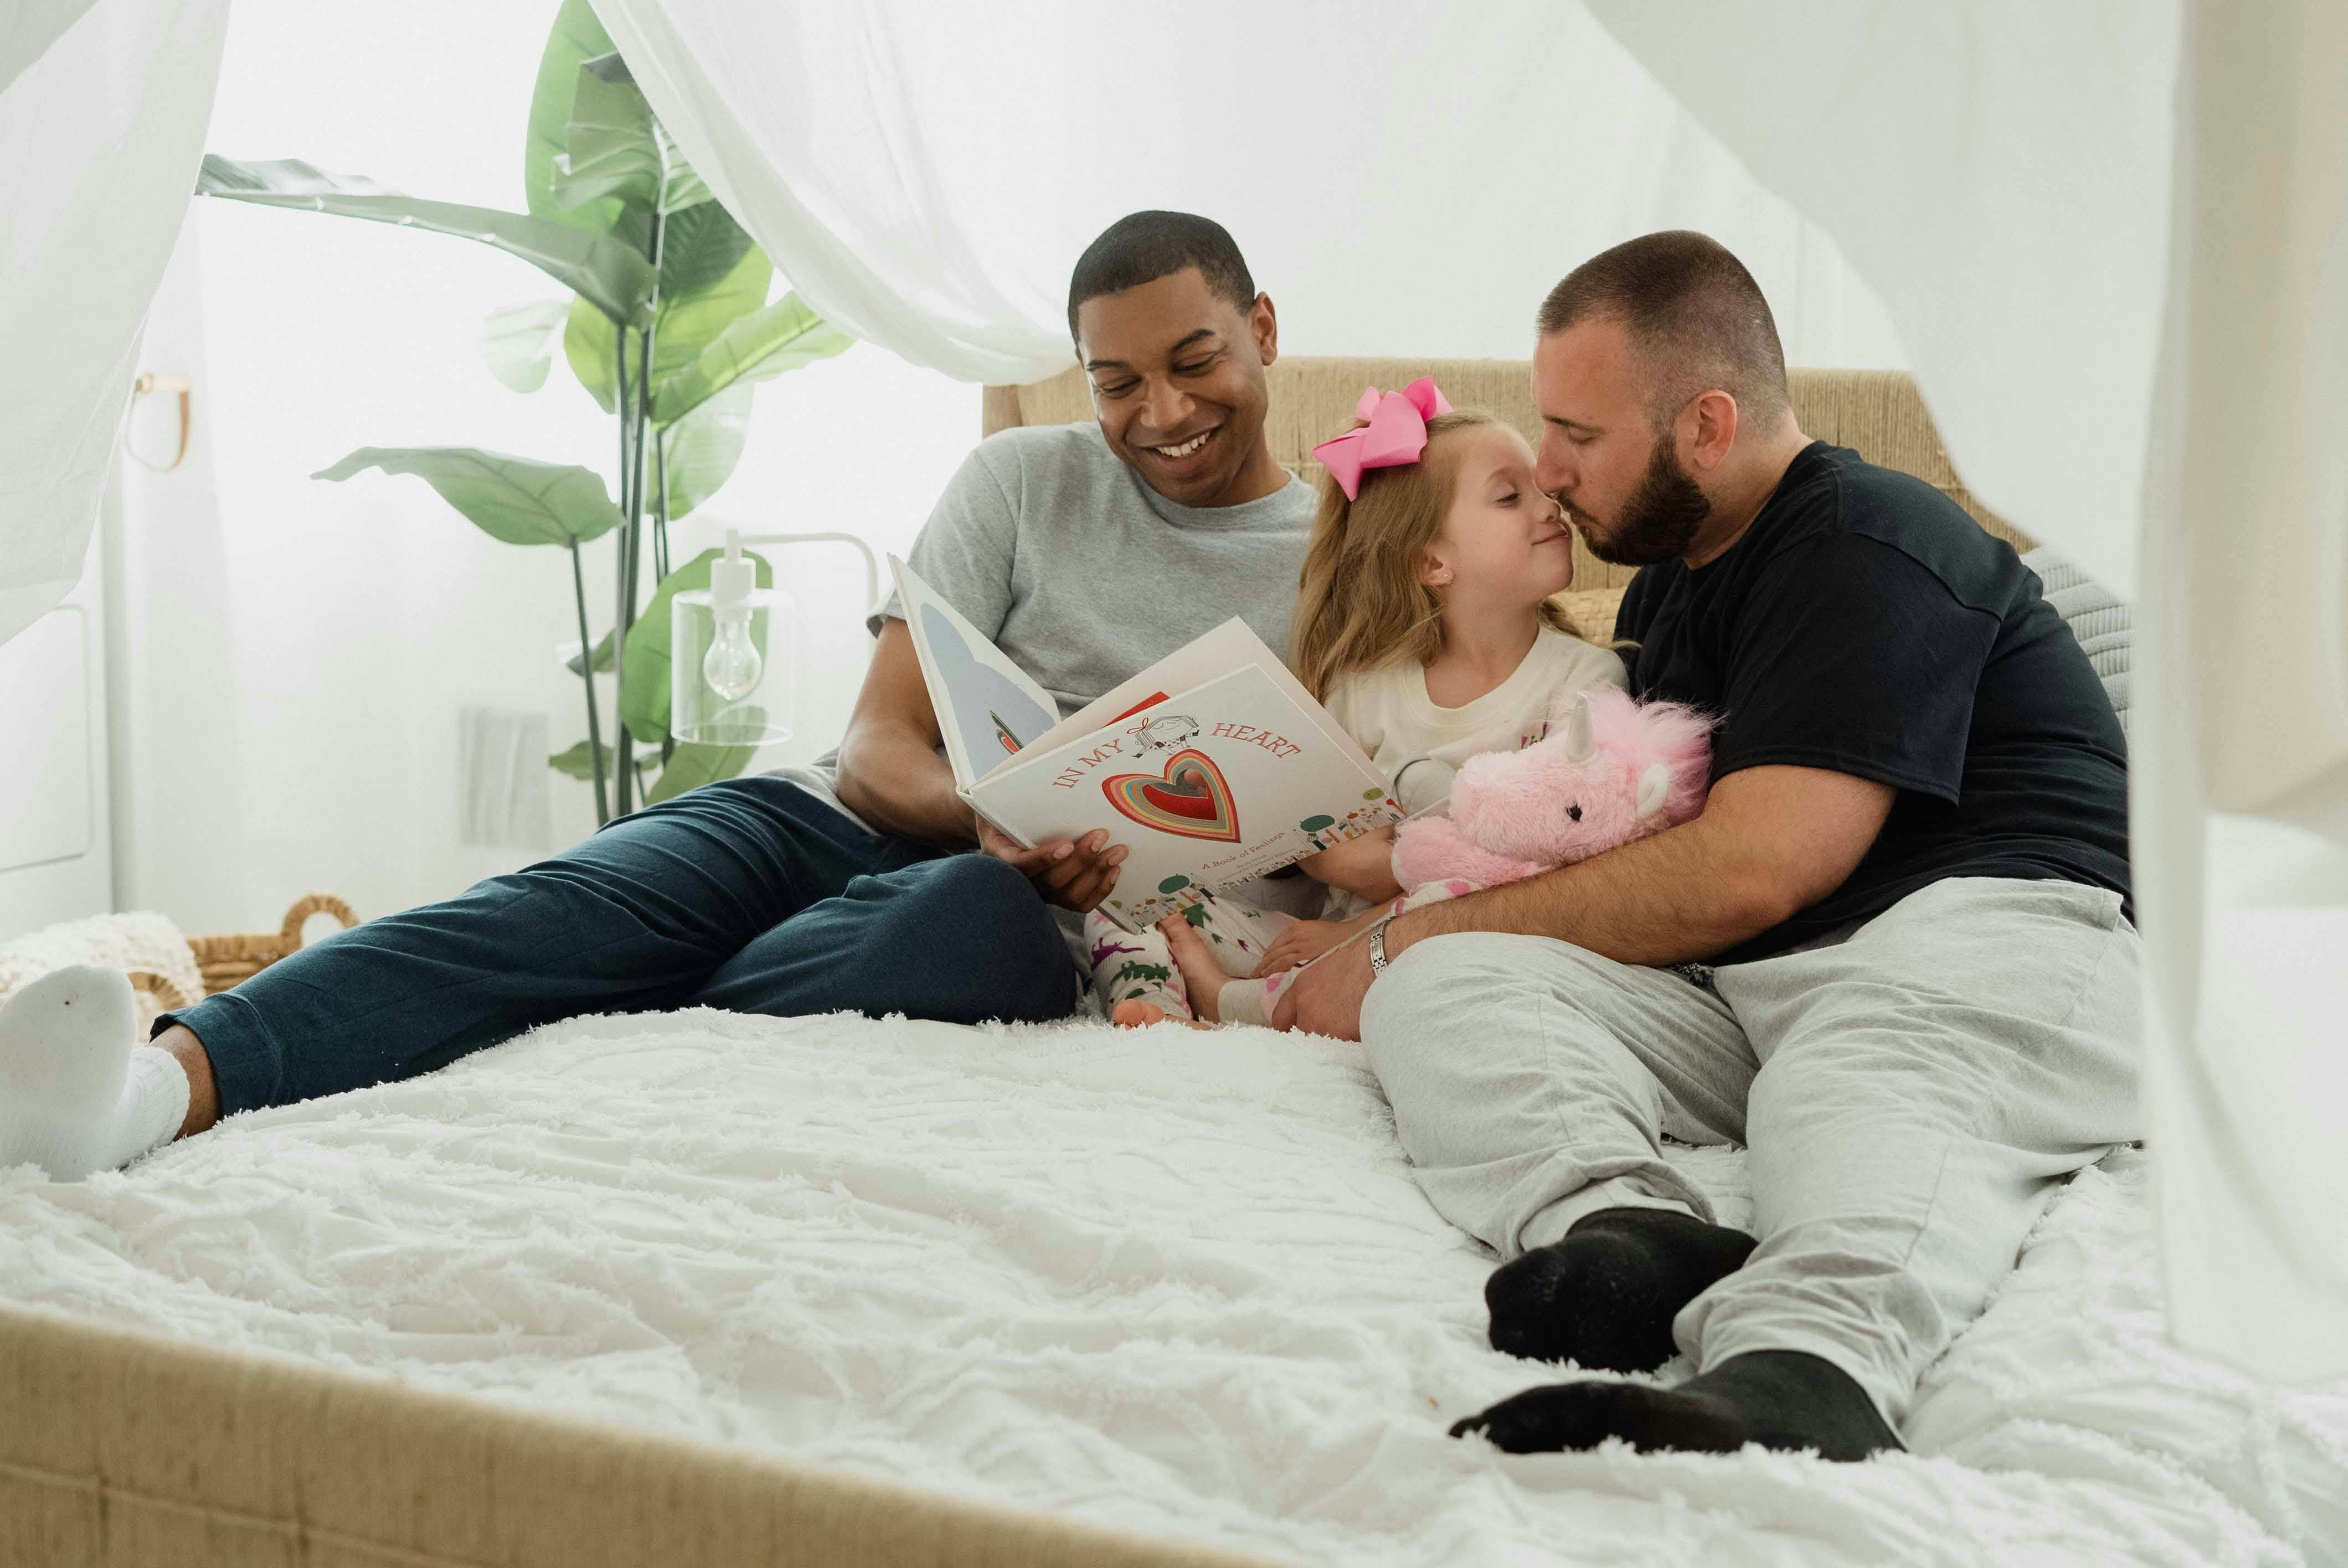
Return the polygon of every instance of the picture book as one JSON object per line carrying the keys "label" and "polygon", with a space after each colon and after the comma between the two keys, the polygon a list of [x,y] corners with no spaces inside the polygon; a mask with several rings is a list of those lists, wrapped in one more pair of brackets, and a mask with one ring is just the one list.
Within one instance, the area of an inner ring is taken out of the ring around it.
{"label": "picture book", "polygon": [[1375,766],[1245,623],[1234,617],[1062,720],[1054,699],[901,559],[890,562],[960,793],[986,821],[1026,846],[1102,829],[1128,853],[1103,914],[1137,931],[1238,884],[1401,819],[1403,813]]}

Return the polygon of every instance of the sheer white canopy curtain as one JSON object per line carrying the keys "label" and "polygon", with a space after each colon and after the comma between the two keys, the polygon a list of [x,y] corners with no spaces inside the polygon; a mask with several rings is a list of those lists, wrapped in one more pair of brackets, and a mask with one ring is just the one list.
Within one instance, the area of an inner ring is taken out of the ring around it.
{"label": "sheer white canopy curtain", "polygon": [[1794,357],[1802,364],[1901,364],[1885,314],[1818,231],[1756,181],[1577,5],[1514,0],[1464,5],[1371,1],[1337,7],[1202,0],[1173,10],[1058,0],[968,7],[889,0],[790,7],[729,0],[595,0],[598,14],[695,166],[826,318],[911,360],[969,381],[1017,382],[1051,374],[1072,363],[1064,307],[1068,270],[1085,244],[1117,216],[1149,206],[1200,210],[1226,223],[1278,307],[1286,352],[1524,356],[1537,302],[1570,263],[1622,238],[1662,227],[1702,227],[1738,250],[1769,292]]}
{"label": "sheer white canopy curtain", "polygon": [[2139,912],[2152,957],[2148,1081],[2174,1328],[2187,1342],[2280,1377],[2348,1371],[2348,1144],[2335,1126],[2348,1097],[2348,449],[2334,427],[2347,391],[2347,12],[2324,0],[2234,9],[2209,0],[2111,0],[2047,8],[2026,0],[1827,0],[1792,11],[1755,0],[1298,7],[1203,4],[1150,15],[1073,3],[957,8],[874,1],[792,8],[731,0],[598,0],[598,11],[683,149],[817,308],[858,334],[966,380],[1026,380],[1068,364],[1061,292],[1070,258],[1107,220],[1139,206],[1189,207],[1224,220],[1280,305],[1289,351],[1523,355],[1540,293],[1571,263],[1620,239],[1665,225],[1705,228],[1745,256],[1774,302],[1795,363],[1911,364],[1972,487],[2139,603],[2143,665],[2134,804]]}
{"label": "sheer white canopy curtain", "polygon": [[12,385],[0,427],[0,642],[37,620],[78,580],[129,404],[141,326],[188,208],[219,70],[228,0],[11,0],[0,9],[0,359]]}
{"label": "sheer white canopy curtain", "polygon": [[2207,0],[1924,6],[1853,0],[1804,7],[1798,27],[1770,8],[1731,2],[1663,8],[1592,0],[1608,26],[1766,181],[1830,232],[1885,296],[1959,467],[1983,498],[2140,601],[2131,822],[2136,886],[2151,991],[2147,1092],[2172,1323],[2181,1340],[2281,1378],[2348,1371],[2348,446],[2338,435],[2348,384],[2348,15],[2333,0],[2282,0],[2246,8]]}

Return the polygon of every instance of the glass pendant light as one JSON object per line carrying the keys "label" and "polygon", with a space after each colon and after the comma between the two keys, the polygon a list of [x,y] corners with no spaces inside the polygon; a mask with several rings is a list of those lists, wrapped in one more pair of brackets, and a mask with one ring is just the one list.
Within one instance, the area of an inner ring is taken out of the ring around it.
{"label": "glass pendant light", "polygon": [[672,602],[672,733],[679,742],[734,746],[764,746],[789,739],[796,682],[792,667],[796,638],[795,607],[785,593],[756,586],[757,561],[742,555],[739,531],[728,528],[725,554],[712,564],[710,589],[676,593]]}

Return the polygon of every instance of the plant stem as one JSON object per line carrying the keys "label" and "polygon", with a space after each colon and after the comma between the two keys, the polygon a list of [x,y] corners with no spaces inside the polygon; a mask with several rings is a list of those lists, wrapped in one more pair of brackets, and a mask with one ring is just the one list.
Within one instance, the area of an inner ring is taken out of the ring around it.
{"label": "plant stem", "polygon": [[[654,547],[656,573],[659,580],[665,581],[671,571],[668,540],[669,499],[665,466],[666,434],[656,429],[652,432],[655,476]],[[664,769],[674,756],[675,743],[673,733],[664,730],[661,751]],[[675,676],[672,669],[672,726],[674,723],[674,686]]]}
{"label": "plant stem", "polygon": [[[625,521],[616,531],[614,625],[613,630],[615,702],[615,787],[619,814],[625,815],[633,809],[630,786],[633,764],[624,716],[625,670],[624,661],[626,634],[633,618],[630,615],[632,586],[628,570],[631,534]],[[617,333],[617,381],[615,405],[620,422],[619,504],[624,517],[630,510],[631,438],[633,405],[630,393],[627,348],[628,331],[623,325]]]}
{"label": "plant stem", "polygon": [[[638,371],[634,387],[633,444],[624,527],[623,620],[633,630],[638,600],[645,480],[646,445],[651,433],[652,390],[650,385],[657,340],[659,297],[658,273],[661,266],[665,226],[664,216],[656,209],[654,214],[650,259],[654,273],[651,319],[640,339]],[[623,714],[615,742],[619,750],[623,809],[627,809],[633,741]],[[620,350],[624,363],[624,338]]]}
{"label": "plant stem", "polygon": [[599,827],[611,820],[605,782],[602,748],[593,682],[592,643],[589,632],[582,570],[577,541],[573,540],[569,547],[573,569],[575,599],[582,651],[582,679],[584,682],[591,758]]}
{"label": "plant stem", "polygon": [[665,580],[671,570],[668,539],[669,500],[665,466],[666,433],[656,429],[653,433],[654,469],[656,479],[654,493],[654,536],[655,569],[659,580]]}

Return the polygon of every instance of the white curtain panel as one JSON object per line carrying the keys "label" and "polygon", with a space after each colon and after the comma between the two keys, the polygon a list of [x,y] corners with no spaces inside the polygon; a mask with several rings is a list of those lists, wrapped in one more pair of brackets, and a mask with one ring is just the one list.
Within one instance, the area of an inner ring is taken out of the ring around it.
{"label": "white curtain panel", "polygon": [[8,10],[0,14],[0,90],[4,90],[78,18],[90,8],[94,0],[14,0]]}
{"label": "white curtain panel", "polygon": [[144,316],[188,209],[215,87],[227,13],[226,0],[9,0],[0,37],[0,359],[15,388],[0,425],[0,642],[45,613],[78,579],[128,405]]}
{"label": "white curtain panel", "polygon": [[2329,0],[2234,7],[2211,0],[2108,0],[2099,5],[1819,0],[1791,27],[1779,8],[1734,0],[1668,7],[1591,0],[1604,23],[1762,178],[1828,231],[1884,296],[1959,468],[1992,505],[2142,600],[2132,804],[2135,866],[2152,1004],[2147,1091],[2173,1327],[2185,1342],[2281,1378],[2348,1372],[2348,1143],[2339,1127],[2348,1099],[2348,451],[2336,428],[2348,387],[2348,10]]}
{"label": "white curtain panel", "polygon": [[1019,383],[1072,364],[1065,312],[1067,272],[1086,242],[1124,212],[1154,206],[1199,210],[1227,224],[1280,310],[1287,352],[1525,356],[1539,299],[1571,264],[1609,244],[1659,227],[1703,227],[1738,251],[1770,292],[1794,358],[1805,364],[1900,364],[1887,318],[1821,234],[1756,182],[1578,5],[1512,0],[1461,7],[1380,0],[1336,7],[1204,1],[1170,11],[1045,0],[973,7],[888,0],[791,7],[719,0],[597,0],[599,15],[695,165],[817,309],[855,334],[963,380]]}
{"label": "white curtain panel", "polygon": [[1730,0],[1657,6],[1629,0],[1590,0],[1597,17],[1769,187],[1828,230],[1889,305],[1935,417],[1970,487],[2002,515],[2061,548],[2098,579],[2131,599],[2157,334],[2166,272],[2178,0],[2111,0],[2052,5],[2024,0],[1907,5],[1896,0],[1815,0],[1791,26],[1782,7]]}

